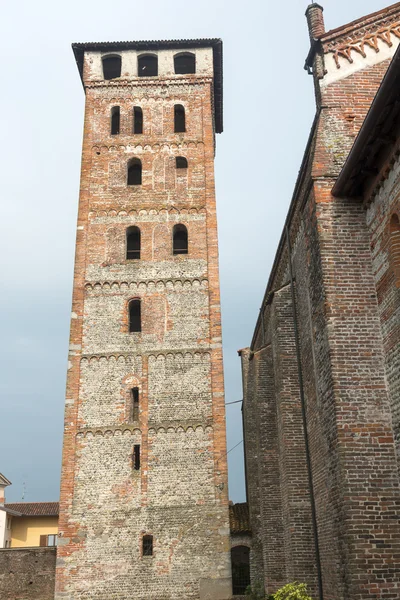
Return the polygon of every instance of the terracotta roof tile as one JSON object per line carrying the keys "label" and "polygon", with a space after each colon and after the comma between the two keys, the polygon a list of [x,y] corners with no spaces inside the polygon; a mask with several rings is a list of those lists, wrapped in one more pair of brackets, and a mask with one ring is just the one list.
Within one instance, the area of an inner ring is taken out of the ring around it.
{"label": "terracotta roof tile", "polygon": [[251,533],[250,525],[248,505],[247,503],[237,503],[229,506],[230,527],[231,533]]}
{"label": "terracotta roof tile", "polygon": [[6,509],[8,509],[19,512],[24,516],[59,516],[59,502],[22,502],[20,503],[7,503],[4,505]]}

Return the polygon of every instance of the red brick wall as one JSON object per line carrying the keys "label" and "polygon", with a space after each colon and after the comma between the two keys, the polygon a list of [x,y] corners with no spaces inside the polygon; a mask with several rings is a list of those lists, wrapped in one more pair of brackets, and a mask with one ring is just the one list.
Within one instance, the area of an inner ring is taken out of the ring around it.
{"label": "red brick wall", "polygon": [[[301,170],[294,198],[288,215],[295,282],[301,363],[303,377],[307,426],[315,502],[324,600],[353,600],[400,597],[399,577],[394,565],[400,550],[400,531],[396,516],[400,501],[395,441],[399,410],[396,400],[399,372],[398,291],[388,257],[387,226],[390,215],[398,208],[397,173],[391,181],[390,201],[375,199],[369,210],[361,200],[334,198],[331,192],[388,66],[389,58],[375,64],[367,48],[363,66],[360,52],[349,60],[343,52],[353,42],[359,44],[380,27],[390,25],[386,13],[346,28],[344,33],[328,33],[317,50],[314,66],[318,105],[317,121]],[[293,308],[290,295],[287,244],[283,233],[268,286],[268,291],[254,336],[251,351],[242,352],[244,379],[244,416],[247,472],[252,526],[260,547],[268,549],[268,558],[264,552],[263,573],[267,591],[271,594],[282,583],[297,579],[308,583],[314,597],[318,597],[312,527],[293,331]],[[272,544],[263,524],[273,519],[277,524],[282,519],[283,531]],[[324,72],[321,68],[336,48],[340,48],[338,71]],[[277,502],[270,504],[263,499],[270,483],[275,486]],[[263,414],[269,414],[269,427],[262,432],[253,424],[260,422]],[[260,376],[260,356],[266,356],[264,381]],[[392,22],[398,22],[400,6],[389,15]]]}
{"label": "red brick wall", "polygon": [[[217,231],[214,180],[214,141],[212,95],[212,58],[209,76],[192,76],[104,82],[93,77],[101,53],[85,55],[86,106],[70,346],[62,472],[56,598],[130,598],[134,587],[135,598],[201,598],[205,590],[213,590],[222,599],[230,596],[230,560],[224,394],[222,365]],[[131,224],[141,227],[141,259],[133,262],[125,259],[125,231]],[[177,222],[187,225],[189,236],[189,255],[172,255],[172,228]],[[142,332],[129,333],[127,307],[131,298],[142,299]],[[141,160],[143,169],[141,186],[126,186],[127,163],[133,156]],[[187,132],[173,132],[173,105],[185,105]],[[136,384],[140,389],[139,420],[131,420],[129,388]],[[132,135],[132,106],[143,107],[143,135]],[[121,106],[121,134],[110,136],[110,111],[113,106]],[[154,535],[154,557],[143,557],[140,546],[144,533]],[[141,470],[132,470],[133,446],[141,445]],[[187,172],[175,168],[175,156],[188,158]]]}

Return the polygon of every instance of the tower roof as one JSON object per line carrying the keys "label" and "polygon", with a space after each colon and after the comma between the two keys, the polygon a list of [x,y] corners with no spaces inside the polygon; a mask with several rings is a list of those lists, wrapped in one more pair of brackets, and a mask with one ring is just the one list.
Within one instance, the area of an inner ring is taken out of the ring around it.
{"label": "tower roof", "polygon": [[97,51],[104,52],[130,50],[139,50],[144,51],[148,50],[181,49],[199,48],[212,47],[213,51],[214,81],[214,96],[215,126],[217,134],[223,132],[223,90],[222,83],[223,79],[222,62],[222,40],[219,38],[203,38],[201,39],[163,40],[104,42],[91,42],[73,43],[72,47],[80,75],[83,82],[83,61],[85,51]]}

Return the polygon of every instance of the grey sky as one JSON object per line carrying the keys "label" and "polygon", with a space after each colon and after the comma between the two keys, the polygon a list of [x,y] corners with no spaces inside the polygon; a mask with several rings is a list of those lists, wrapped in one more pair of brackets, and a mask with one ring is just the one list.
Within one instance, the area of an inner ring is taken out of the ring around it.
{"label": "grey sky", "polygon": [[[73,41],[107,41],[212,37],[222,37],[224,44],[224,134],[217,136],[216,170],[226,394],[227,403],[242,398],[240,364],[236,350],[249,344],[315,110],[312,79],[302,68],[308,51],[308,37],[304,13],[308,3],[297,0],[229,0],[127,2],[123,0],[70,0],[66,2],[24,0],[3,5],[0,42],[2,61],[1,129],[2,211],[0,242],[2,270],[1,297],[0,469],[14,484],[6,491],[9,502],[21,500],[24,481],[26,485],[25,501],[58,500],[64,399],[83,120],[84,94],[70,46]],[[384,0],[329,0],[325,1],[325,24],[330,29],[388,5]],[[235,502],[244,500],[242,445],[229,454],[230,496]],[[229,449],[242,440],[240,403],[227,407]]]}

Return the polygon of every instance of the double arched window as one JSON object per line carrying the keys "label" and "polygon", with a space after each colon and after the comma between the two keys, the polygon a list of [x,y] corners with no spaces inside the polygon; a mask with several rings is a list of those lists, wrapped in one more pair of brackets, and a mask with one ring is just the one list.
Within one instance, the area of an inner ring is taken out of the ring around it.
{"label": "double arched window", "polygon": [[138,77],[143,77],[158,76],[158,56],[149,54],[145,54],[138,57]]}
{"label": "double arched window", "polygon": [[128,162],[127,173],[127,185],[142,185],[142,166],[141,161],[137,158],[133,158]]}
{"label": "double arched window", "polygon": [[110,80],[121,76],[121,57],[118,55],[109,55],[102,58],[103,76],[105,80]]}
{"label": "double arched window", "polygon": [[127,229],[126,234],[126,260],[136,260],[140,259],[141,242],[141,238],[140,229],[136,226],[132,226]]}
{"label": "double arched window", "polygon": [[173,229],[173,255],[184,254],[188,254],[188,232],[186,226],[182,224],[176,224]]}
{"label": "double arched window", "polygon": [[186,130],[185,115],[185,110],[183,106],[184,105],[178,104],[174,106],[174,132],[178,132],[178,133],[187,131]]}
{"label": "double arched window", "polygon": [[191,74],[196,72],[196,67],[195,54],[187,52],[188,53],[180,53],[174,56],[174,66],[175,74]]}

